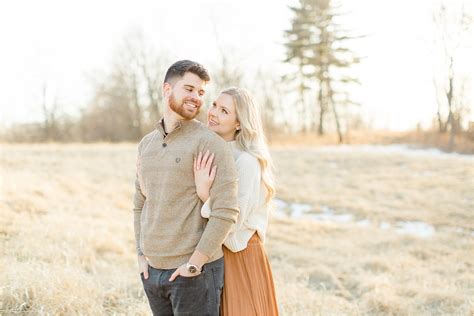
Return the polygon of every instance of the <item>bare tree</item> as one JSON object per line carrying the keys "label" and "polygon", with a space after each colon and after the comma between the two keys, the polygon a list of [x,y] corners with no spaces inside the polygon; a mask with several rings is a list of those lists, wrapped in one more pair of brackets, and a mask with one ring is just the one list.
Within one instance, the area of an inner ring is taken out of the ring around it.
{"label": "bare tree", "polygon": [[43,117],[43,122],[42,126],[43,134],[43,139],[46,141],[53,141],[59,139],[58,122],[59,107],[58,106],[57,98],[56,95],[53,99],[53,102],[48,102],[47,97],[47,82],[45,81],[42,86],[42,93],[41,106]]}
{"label": "bare tree", "polygon": [[134,30],[124,37],[123,42],[119,50],[116,67],[121,69],[122,73],[127,80],[133,102],[132,106],[134,110],[136,123],[142,129],[144,119],[154,124],[162,115],[160,103],[162,91],[162,82],[164,78],[165,67],[168,63],[167,58],[162,54],[158,54],[153,47],[146,40],[142,31],[138,30]]}
{"label": "bare tree", "polygon": [[102,75],[100,79],[94,78],[93,83],[95,93],[88,107],[83,113],[81,128],[87,141],[97,140],[118,141],[140,139],[161,116],[160,105],[164,59],[162,55],[157,54],[147,42],[142,32],[134,31],[128,34],[117,48],[109,71]]}
{"label": "bare tree", "polygon": [[217,63],[213,66],[213,74],[212,79],[214,88],[217,92],[228,87],[233,86],[241,86],[243,82],[243,78],[244,76],[243,71],[240,67],[241,62],[238,60],[242,57],[233,55],[230,53],[228,53],[236,50],[228,47],[223,43],[221,39],[218,30],[218,26],[213,19],[213,30],[216,46],[219,54],[218,55]]}
{"label": "bare tree", "polygon": [[433,80],[437,97],[437,115],[438,129],[440,133],[450,132],[450,138],[449,147],[452,149],[454,145],[455,136],[460,130],[461,126],[462,116],[466,111],[467,106],[465,88],[466,84],[470,79],[471,74],[467,73],[462,68],[460,54],[466,48],[466,44],[473,41],[472,33],[473,17],[464,1],[449,1],[449,3],[440,0],[437,4],[433,13],[433,23],[435,27],[435,35],[434,42],[438,65],[435,68],[435,74]]}

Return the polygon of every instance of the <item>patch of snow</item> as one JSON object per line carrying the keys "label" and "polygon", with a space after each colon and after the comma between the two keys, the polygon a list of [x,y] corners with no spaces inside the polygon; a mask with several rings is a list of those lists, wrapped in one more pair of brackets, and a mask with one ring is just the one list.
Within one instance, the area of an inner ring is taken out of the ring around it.
{"label": "patch of snow", "polygon": [[435,232],[435,228],[431,225],[421,221],[404,221],[400,222],[397,222],[397,228],[396,230],[398,233],[411,235],[419,237],[431,237]]}
{"label": "patch of snow", "polygon": [[387,222],[382,222],[381,224],[380,222],[379,228],[383,230],[387,230],[391,228],[391,224]]}

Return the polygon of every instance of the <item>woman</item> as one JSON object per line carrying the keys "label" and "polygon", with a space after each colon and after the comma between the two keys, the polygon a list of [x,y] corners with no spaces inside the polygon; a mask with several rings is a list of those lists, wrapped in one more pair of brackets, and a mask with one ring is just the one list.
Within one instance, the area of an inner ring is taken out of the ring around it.
{"label": "woman", "polygon": [[[208,128],[215,132],[228,142],[232,147],[239,176],[239,203],[240,213],[237,221],[233,226],[224,244],[224,286],[221,305],[221,314],[233,316],[242,315],[278,315],[274,286],[270,266],[263,247],[269,214],[269,206],[275,191],[271,169],[272,163],[265,140],[258,108],[253,98],[246,90],[233,87],[223,91],[208,110]],[[211,168],[213,155],[206,154],[197,156],[194,166],[196,187],[199,197],[205,202],[201,211],[202,217],[209,217],[210,211],[209,191],[218,165]]]}

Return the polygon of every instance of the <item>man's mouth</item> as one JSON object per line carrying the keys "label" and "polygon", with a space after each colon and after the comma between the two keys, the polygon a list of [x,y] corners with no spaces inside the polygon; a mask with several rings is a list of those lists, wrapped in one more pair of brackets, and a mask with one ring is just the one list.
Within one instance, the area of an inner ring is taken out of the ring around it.
{"label": "man's mouth", "polygon": [[196,103],[190,102],[185,102],[185,105],[193,109],[197,109],[198,107]]}

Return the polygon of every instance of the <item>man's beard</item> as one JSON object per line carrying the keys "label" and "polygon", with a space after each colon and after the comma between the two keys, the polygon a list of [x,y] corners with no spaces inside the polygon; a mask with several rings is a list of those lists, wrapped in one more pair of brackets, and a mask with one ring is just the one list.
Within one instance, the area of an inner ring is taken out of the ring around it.
{"label": "man's beard", "polygon": [[189,120],[193,119],[199,114],[200,108],[199,106],[194,113],[191,113],[187,111],[184,107],[184,103],[189,100],[191,99],[187,98],[184,98],[179,104],[175,97],[173,92],[169,98],[169,104],[172,111],[173,111],[185,119]]}

